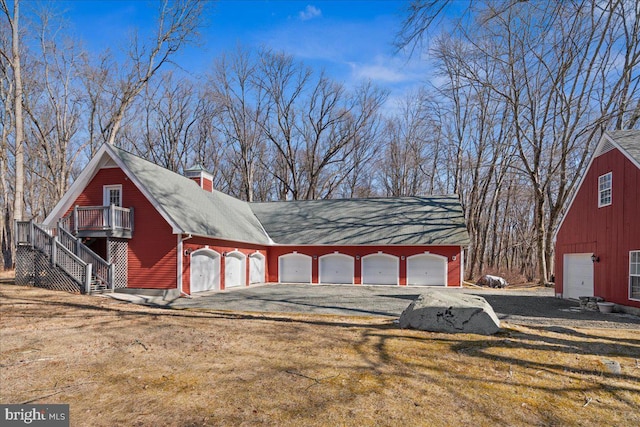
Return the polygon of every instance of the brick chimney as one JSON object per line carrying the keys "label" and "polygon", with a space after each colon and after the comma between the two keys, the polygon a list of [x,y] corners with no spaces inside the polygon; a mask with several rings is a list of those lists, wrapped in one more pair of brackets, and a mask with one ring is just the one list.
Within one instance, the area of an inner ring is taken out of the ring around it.
{"label": "brick chimney", "polygon": [[190,179],[196,182],[200,187],[206,191],[211,192],[213,191],[213,175],[205,169],[202,164],[198,163],[197,165],[191,167],[185,170],[185,176]]}

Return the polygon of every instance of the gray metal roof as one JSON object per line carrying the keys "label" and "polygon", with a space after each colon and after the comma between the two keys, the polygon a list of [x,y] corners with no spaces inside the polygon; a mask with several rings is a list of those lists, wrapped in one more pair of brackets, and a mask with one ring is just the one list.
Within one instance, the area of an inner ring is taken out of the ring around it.
{"label": "gray metal roof", "polygon": [[273,241],[278,244],[295,245],[444,245],[467,246],[470,242],[462,209],[457,196],[433,196],[428,197],[375,198],[367,199],[335,199],[325,200],[249,203],[252,209]]}
{"label": "gray metal roof", "polygon": [[445,245],[468,246],[469,238],[461,206],[456,196],[313,200],[307,201],[248,203],[215,190],[211,193],[203,190],[190,179],[161,167],[116,147],[109,147],[155,202],[159,210],[165,214],[182,233],[213,237],[227,240],[261,244],[312,245]]}
{"label": "gray metal roof", "polygon": [[[213,237],[227,240],[262,244],[266,244],[270,242],[261,225],[246,202],[240,200],[215,190],[211,193],[204,191],[190,179],[161,167],[116,147],[111,147],[112,151],[124,164],[129,171],[136,177],[158,205],[185,234],[190,234]],[[136,217],[136,221],[145,220]]]}
{"label": "gray metal roof", "polygon": [[626,151],[629,156],[636,160],[636,162],[640,163],[640,130],[620,130],[616,131],[606,132],[618,145]]}

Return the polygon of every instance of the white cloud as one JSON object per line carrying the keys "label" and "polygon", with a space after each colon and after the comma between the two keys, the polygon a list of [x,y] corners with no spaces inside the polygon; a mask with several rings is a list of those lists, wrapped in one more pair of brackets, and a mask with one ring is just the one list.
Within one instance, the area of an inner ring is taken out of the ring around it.
{"label": "white cloud", "polygon": [[380,64],[360,64],[350,63],[355,76],[359,79],[371,80],[372,81],[377,82],[396,83],[406,81],[409,77],[400,70],[394,67],[390,67]]}
{"label": "white cloud", "polygon": [[307,5],[305,9],[302,11],[300,11],[298,15],[300,20],[305,21],[320,17],[322,16],[322,11],[318,8],[312,5]]}
{"label": "white cloud", "polygon": [[381,84],[400,84],[414,82],[424,77],[424,65],[421,61],[402,55],[379,54],[370,59],[359,62],[348,62],[351,68],[352,76],[358,80],[369,80]]}
{"label": "white cloud", "polygon": [[325,69],[330,77],[345,84],[347,88],[353,88],[364,81],[368,81],[395,94],[403,94],[408,90],[412,90],[423,85],[433,77],[429,61],[417,54],[409,56],[407,52],[396,52],[391,42],[397,23],[396,17],[381,16],[369,21],[347,21],[325,16],[321,19],[304,22],[300,19],[288,20],[286,24],[255,35],[256,43],[262,43],[278,51],[282,51],[292,55],[317,70]]}

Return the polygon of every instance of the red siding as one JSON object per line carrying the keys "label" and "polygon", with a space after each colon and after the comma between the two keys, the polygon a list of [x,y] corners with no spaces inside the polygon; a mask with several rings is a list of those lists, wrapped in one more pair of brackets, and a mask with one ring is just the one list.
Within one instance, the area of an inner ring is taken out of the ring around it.
{"label": "red siding", "polygon": [[[185,251],[189,253],[206,247],[221,254],[236,251],[243,253],[247,258],[245,275],[246,281],[246,286],[249,286],[249,267],[248,256],[256,252],[260,252],[263,256],[267,257],[266,246],[232,242],[216,239],[199,237],[195,237],[184,241],[183,246],[183,266],[182,270],[183,292],[190,294],[190,263],[191,259],[189,255],[185,255]],[[225,287],[224,279],[225,275],[225,265],[222,261],[220,264],[220,289],[224,291]],[[269,271],[268,263],[265,262],[265,276],[268,281],[269,275]]]}
{"label": "red siding", "polygon": [[[640,249],[640,170],[618,150],[612,150],[594,159],[557,235],[555,259],[556,292],[561,293],[563,288],[563,256],[568,253],[594,253],[600,258],[600,262],[594,264],[594,294],[612,302],[624,305],[640,307],[640,302],[629,300],[629,251]],[[598,177],[612,171],[612,204],[598,209]]]}
{"label": "red siding", "polygon": [[203,177],[202,183],[202,187],[205,191],[209,192],[213,192],[213,183],[211,180],[204,178]]}
{"label": "red siding", "polygon": [[[360,258],[355,260],[354,273],[354,284],[361,284],[361,260],[363,256],[380,252],[400,257],[399,263],[400,285],[406,285],[406,258],[410,256],[423,253],[427,251],[433,254],[440,255],[447,257],[448,274],[447,278],[448,286],[461,286],[461,272],[460,268],[461,254],[461,248],[456,246],[276,246],[269,247],[267,260],[268,268],[268,281],[273,282],[278,282],[278,260],[280,256],[296,251],[312,257],[312,283],[318,283],[319,257],[336,252]],[[451,260],[454,255],[456,260]]]}
{"label": "red siding", "polygon": [[208,192],[213,192],[213,185],[212,180],[205,178],[199,177],[195,177],[193,178],[189,178],[191,179],[200,187],[203,189]]}
{"label": "red siding", "polygon": [[[177,288],[177,237],[172,231],[171,227],[152,205],[119,168],[106,168],[100,170],[73,204],[84,206],[100,206],[103,202],[103,186],[121,184],[122,188],[123,207],[134,207],[134,225],[133,238],[129,240],[128,258],[129,266],[128,275],[130,288],[171,289]],[[338,252],[356,257],[381,252],[405,258],[400,260],[400,285],[406,285],[406,257],[427,252],[448,257],[448,286],[461,286],[461,248],[456,246],[326,246],[294,247],[280,246],[270,247],[199,237],[195,237],[184,241],[183,250],[195,251],[207,246],[221,254],[238,250],[247,256],[258,251],[266,258],[266,281],[278,282],[278,256],[295,251],[317,258],[312,260],[313,282],[318,284],[318,258],[323,255]],[[182,287],[184,292],[190,293],[190,258],[183,253],[179,254],[182,258]],[[361,261],[357,260],[354,267],[355,283],[361,284]],[[224,262],[220,264],[221,289],[224,289]],[[249,262],[246,262],[246,279],[249,284]]]}
{"label": "red siding", "polygon": [[123,207],[134,207],[134,225],[133,238],[129,240],[128,249],[128,287],[135,288],[164,289],[172,289],[177,287],[177,260],[176,256],[177,238],[172,232],[171,227],[146,198],[119,168],[106,168],[100,170],[73,204],[83,206],[101,206],[103,202],[103,186],[121,184]]}

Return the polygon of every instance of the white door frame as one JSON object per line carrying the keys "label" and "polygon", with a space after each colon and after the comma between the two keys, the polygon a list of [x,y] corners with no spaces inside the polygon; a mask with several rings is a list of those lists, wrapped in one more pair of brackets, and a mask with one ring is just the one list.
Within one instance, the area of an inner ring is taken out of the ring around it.
{"label": "white door frame", "polygon": [[117,206],[122,207],[122,196],[123,198],[122,189],[122,185],[120,184],[116,184],[114,185],[104,185],[103,188],[103,206],[110,206],[110,191],[113,190],[119,190],[119,201],[117,205]]}

